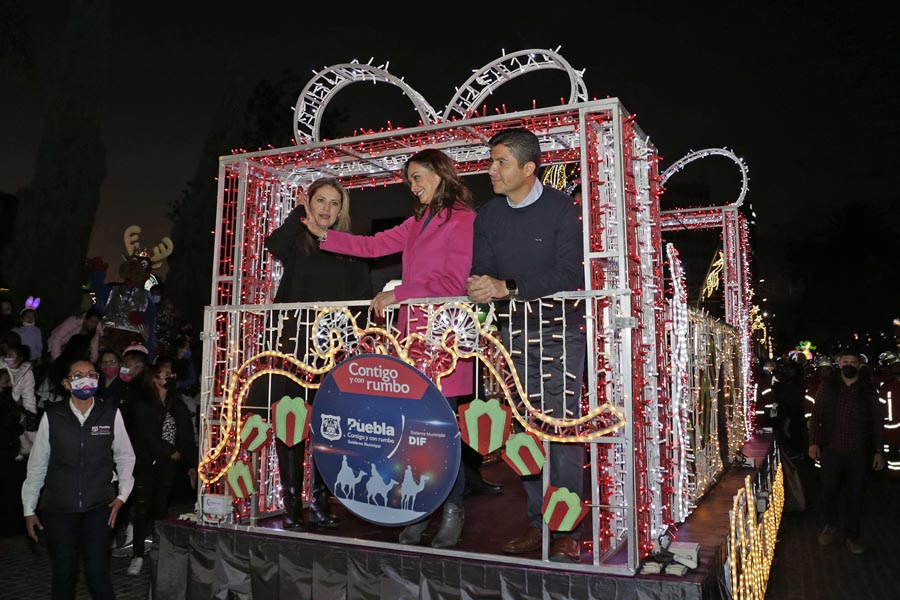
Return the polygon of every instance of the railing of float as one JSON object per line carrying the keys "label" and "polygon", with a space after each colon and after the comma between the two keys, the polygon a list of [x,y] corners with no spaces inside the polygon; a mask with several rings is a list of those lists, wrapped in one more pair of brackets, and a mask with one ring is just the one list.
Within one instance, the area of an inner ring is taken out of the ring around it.
{"label": "railing of float", "polygon": [[[496,399],[512,416],[510,432],[530,432],[544,448],[548,442],[599,443],[599,464],[590,464],[591,486],[585,498],[594,527],[595,564],[635,538],[635,501],[624,459],[630,439],[629,420],[632,408],[622,394],[622,374],[613,368],[589,388],[587,379],[569,372],[573,363],[566,356],[573,336],[594,336],[611,364],[620,364],[621,336],[612,317],[625,290],[564,293],[545,299],[473,305],[464,298],[431,298],[426,305],[415,299],[388,311],[384,321],[373,322],[367,301],[207,307],[204,353],[200,476],[204,483],[199,506],[221,506],[221,496],[228,496],[238,522],[256,523],[259,518],[278,512],[281,506],[277,463],[268,443],[252,448],[241,441],[254,434],[247,429],[260,426],[258,415],[265,424],[273,424],[272,404],[279,399],[273,392],[272,377],[284,377],[306,391],[318,388],[327,373],[349,357],[370,353],[392,355],[417,368],[440,386],[461,360],[474,362],[472,386],[476,399]],[[553,363],[566,380],[565,395],[578,405],[570,414],[554,414],[543,405]],[[404,310],[410,333],[403,336],[396,326]],[[221,520],[214,514],[200,516],[206,523]],[[262,394],[251,391],[262,383]],[[267,431],[255,439],[272,435]],[[621,565],[609,569],[621,572]]]}
{"label": "railing of float", "polygon": [[[384,320],[374,321],[366,301],[207,307],[206,316],[201,421],[201,520],[209,522],[256,524],[259,519],[281,511],[281,491],[276,457],[269,440],[275,423],[271,407],[280,397],[278,378],[292,381],[303,397],[320,386],[324,377],[345,359],[362,354],[383,354],[399,358],[429,376],[439,387],[462,360],[474,362],[472,386],[476,399],[495,400],[511,414],[509,434],[522,430],[533,435],[545,449],[548,442],[585,443],[591,451],[585,454],[591,480],[582,500],[593,529],[594,568],[612,573],[636,569],[640,557],[637,551],[639,502],[634,493],[638,474],[626,467],[626,454],[633,445],[636,407],[623,392],[627,369],[622,368],[624,322],[617,318],[625,290],[566,293],[535,300],[473,305],[464,298],[413,300],[388,310]],[[672,416],[691,428],[691,439],[707,439],[704,444],[692,445],[683,461],[690,481],[673,486],[661,501],[673,502],[677,493],[681,502],[689,504],[707,490],[722,467],[719,449],[707,440],[718,438],[715,386],[728,386],[725,377],[733,379],[738,341],[733,331],[715,320],[692,312],[687,333],[694,347],[687,350],[692,366],[685,380],[693,382],[682,412]],[[602,348],[608,368],[592,380],[562,370],[567,381],[566,395],[580,399],[577,411],[564,415],[553,414],[543,406],[545,390],[545,365],[565,364],[571,338],[566,332],[593,339],[595,347]],[[634,563],[610,562],[614,553],[633,550]],[[396,327],[405,311],[410,334],[404,336]],[[541,374],[530,382],[525,375],[530,369]],[[231,514],[221,515],[221,507],[234,508]],[[739,409],[729,419],[740,420]]]}

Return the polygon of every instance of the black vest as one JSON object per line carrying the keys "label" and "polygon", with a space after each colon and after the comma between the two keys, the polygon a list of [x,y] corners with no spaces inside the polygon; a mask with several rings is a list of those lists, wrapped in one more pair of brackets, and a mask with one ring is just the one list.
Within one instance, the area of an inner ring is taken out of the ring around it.
{"label": "black vest", "polygon": [[112,452],[117,407],[100,402],[95,399],[90,415],[83,426],[72,412],[69,401],[55,403],[47,409],[50,449],[47,471],[39,505],[42,510],[69,513],[83,513],[109,503],[116,497],[117,489],[113,479],[115,467]]}

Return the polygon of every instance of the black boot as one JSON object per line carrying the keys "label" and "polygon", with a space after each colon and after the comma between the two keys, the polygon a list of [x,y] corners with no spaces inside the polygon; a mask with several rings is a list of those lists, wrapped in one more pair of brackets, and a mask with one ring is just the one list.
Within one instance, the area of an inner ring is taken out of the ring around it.
{"label": "black boot", "polygon": [[303,522],[302,511],[302,503],[299,494],[295,494],[287,491],[283,496],[284,510],[282,521],[282,528],[297,531],[305,531],[306,528]]}
{"label": "black boot", "polygon": [[335,528],[340,525],[340,521],[331,514],[331,493],[325,485],[319,484],[314,491],[311,500],[309,508],[309,521],[314,527],[323,528]]}
{"label": "black boot", "polygon": [[415,545],[420,543],[422,536],[428,527],[431,519],[427,518],[412,524],[404,528],[399,535],[399,543],[406,545]]}
{"label": "black boot", "polygon": [[465,517],[464,508],[448,502],[444,504],[442,519],[439,530],[432,541],[431,546],[435,548],[448,548],[456,546],[459,540],[464,523]]}

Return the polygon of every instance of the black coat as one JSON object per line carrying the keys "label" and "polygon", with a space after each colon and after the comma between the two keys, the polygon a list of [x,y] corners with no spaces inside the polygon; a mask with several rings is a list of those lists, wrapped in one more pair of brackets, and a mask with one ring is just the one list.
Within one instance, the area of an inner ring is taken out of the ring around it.
{"label": "black coat", "polygon": [[266,248],[282,263],[283,273],[280,284],[275,296],[275,302],[281,303],[294,302],[365,300],[373,297],[370,273],[367,263],[344,256],[318,250],[318,244],[300,220],[303,210],[302,206],[292,210],[281,226],[270,234],[265,241]]}
{"label": "black coat", "polygon": [[[132,442],[136,457],[135,473],[145,474],[156,460],[170,460],[171,455],[177,450],[189,467],[195,467],[197,463],[197,448],[194,442],[194,429],[189,410],[175,391],[168,391],[165,405],[154,396],[142,389],[143,393],[135,396],[131,404],[132,424]],[[172,414],[176,427],[176,437],[174,445],[162,440],[162,428],[167,413]]]}

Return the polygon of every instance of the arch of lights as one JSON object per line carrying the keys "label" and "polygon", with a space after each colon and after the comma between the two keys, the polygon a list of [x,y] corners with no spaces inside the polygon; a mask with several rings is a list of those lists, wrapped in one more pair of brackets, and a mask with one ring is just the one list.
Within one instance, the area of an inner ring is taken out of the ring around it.
{"label": "arch of lights", "polygon": [[[690,164],[702,159],[717,156],[727,158],[739,168],[741,180],[738,196],[733,202],[716,206],[683,208],[661,211],[661,227],[663,231],[719,229],[721,233],[723,262],[722,277],[724,283],[725,321],[739,331],[742,364],[735,372],[732,388],[741,396],[733,405],[743,407],[744,412],[740,426],[729,430],[729,436],[735,436],[733,445],[746,439],[752,430],[755,416],[755,394],[750,367],[753,320],[751,307],[752,291],[750,286],[749,251],[749,227],[745,215],[740,211],[749,188],[749,178],[747,166],[735,153],[726,148],[709,148],[698,151],[693,151],[676,161],[662,173],[661,181],[662,185]],[[713,464],[717,460],[710,455],[709,459]]]}
{"label": "arch of lights", "polygon": [[[284,376],[308,390],[314,389],[332,366],[358,352],[379,352],[398,356],[429,375],[438,384],[460,358],[475,358],[478,389],[507,403],[519,424],[544,439],[586,443],[590,481],[584,500],[590,507],[592,564],[565,567],[633,575],[661,532],[683,520],[724,467],[706,450],[718,442],[717,420],[709,418],[724,401],[734,409],[727,417],[729,455],[746,434],[744,396],[737,391],[746,374],[744,330],[685,308],[666,287],[665,265],[677,262],[671,250],[667,260],[660,237],[670,212],[659,210],[663,185],[657,150],[617,98],[589,101],[582,77],[554,50],[528,50],[505,55],[474,72],[440,115],[417,91],[382,67],[350,62],[317,72],[301,93],[294,115],[296,146],[220,158],[215,257],[211,303],[204,316],[201,410],[200,519],[208,523],[216,520],[206,512],[205,498],[228,497],[234,509],[220,525],[251,525],[281,509],[277,465],[271,443],[251,452],[240,443],[243,417],[258,413],[268,420],[271,403],[249,394],[250,384]],[[497,333],[479,322],[466,298],[414,300],[389,314],[387,324],[368,323],[367,299],[351,302],[272,304],[282,270],[262,243],[295,206],[298,190],[321,176],[337,176],[351,191],[401,183],[399,172],[408,157],[423,147],[437,147],[453,157],[462,176],[483,176],[489,166],[488,139],[508,127],[525,127],[539,135],[543,165],[578,164],[582,182],[586,290],[549,298],[493,304],[494,315],[499,323],[518,310],[539,311],[573,298],[585,304],[589,359],[583,386],[583,416],[573,420],[544,413],[539,399],[520,394],[522,373],[517,373]],[[358,80],[396,85],[411,99],[423,123],[416,127],[366,133],[331,141],[319,141],[319,121],[329,100],[342,88]],[[477,111],[488,96],[510,79],[549,67],[569,73],[570,93],[567,105],[489,115]],[[398,310],[421,307],[431,315],[425,328],[402,337],[394,326]],[[245,497],[232,496],[226,480],[238,464],[254,492]],[[738,252],[745,230],[738,224],[724,233],[735,243],[725,248],[737,265],[746,259]],[[277,352],[286,341],[307,351],[292,356]],[[526,563],[530,560],[491,555],[491,560]],[[623,549],[627,561],[611,560]]]}

